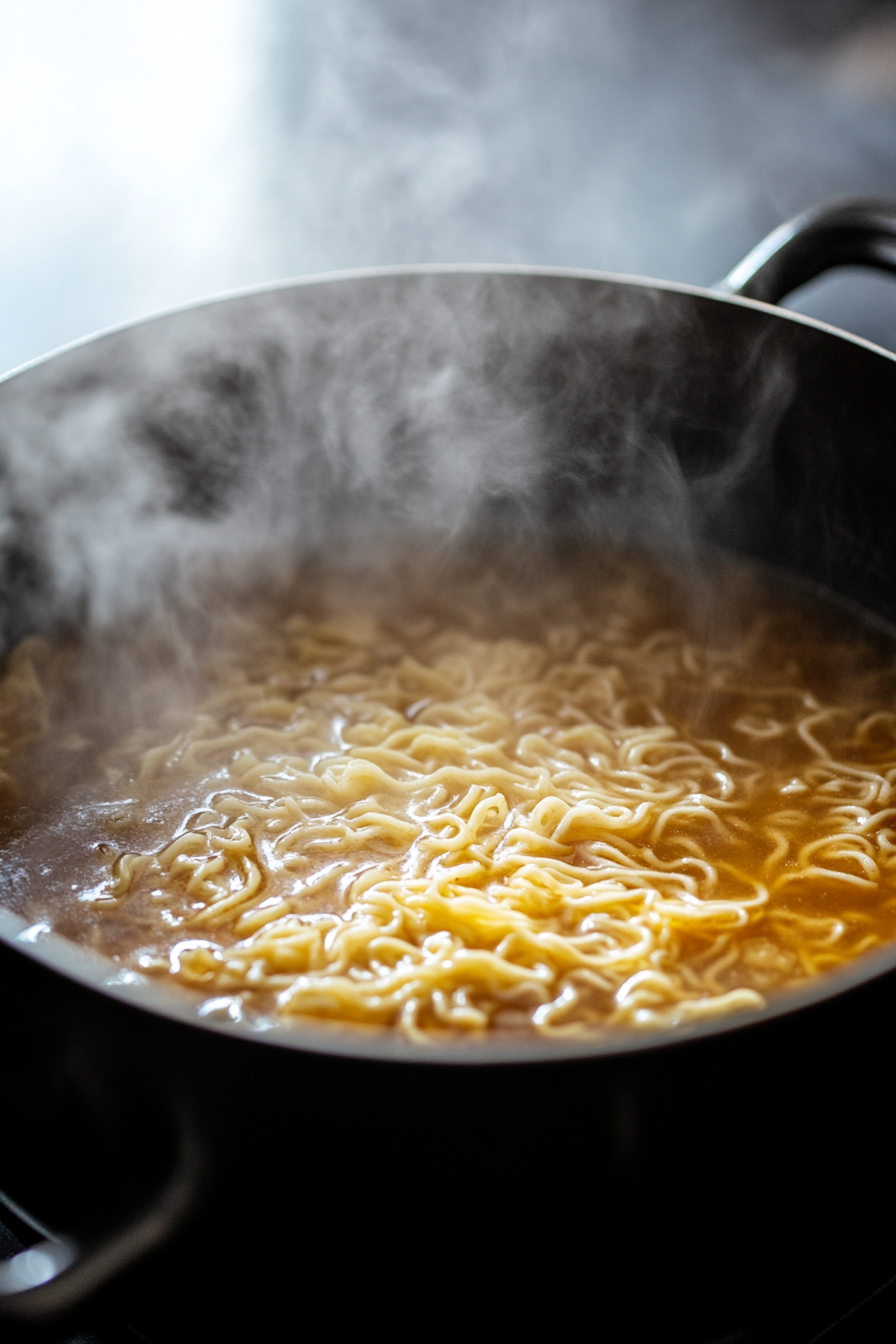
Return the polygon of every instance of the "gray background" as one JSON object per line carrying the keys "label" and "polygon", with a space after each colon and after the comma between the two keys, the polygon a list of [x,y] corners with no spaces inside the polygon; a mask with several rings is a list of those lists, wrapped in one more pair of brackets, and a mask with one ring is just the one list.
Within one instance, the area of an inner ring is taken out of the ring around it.
{"label": "gray background", "polygon": [[[92,330],[216,292],[286,275],[372,264],[435,260],[528,262],[610,269],[712,284],[781,219],[826,197],[857,193],[896,196],[896,4],[859,0],[250,0],[0,0],[0,365],[4,370]],[[805,290],[794,305],[896,347],[896,284],[886,278],[846,273]]]}

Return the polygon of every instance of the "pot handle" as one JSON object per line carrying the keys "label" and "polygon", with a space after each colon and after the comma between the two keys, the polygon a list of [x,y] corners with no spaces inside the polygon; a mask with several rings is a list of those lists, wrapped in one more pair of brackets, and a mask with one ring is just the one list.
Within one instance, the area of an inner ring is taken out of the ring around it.
{"label": "pot handle", "polygon": [[832,268],[858,264],[896,273],[896,203],[872,199],[848,199],[809,209],[778,227],[753,249],[715,288],[719,292],[776,304],[794,290]]}
{"label": "pot handle", "polygon": [[163,1241],[180,1224],[193,1205],[198,1187],[199,1161],[197,1147],[190,1135],[183,1135],[172,1170],[162,1188],[148,1204],[127,1220],[119,1220],[104,1229],[94,1227],[82,1234],[60,1234],[45,1227],[5,1195],[0,1195],[0,1202],[21,1221],[29,1225],[45,1239],[0,1262],[0,1315],[28,1322],[44,1322],[82,1303],[98,1288]]}

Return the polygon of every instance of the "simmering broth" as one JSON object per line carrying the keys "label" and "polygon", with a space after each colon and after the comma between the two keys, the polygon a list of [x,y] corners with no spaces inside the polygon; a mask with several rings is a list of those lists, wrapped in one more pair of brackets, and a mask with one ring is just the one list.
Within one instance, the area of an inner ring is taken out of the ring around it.
{"label": "simmering broth", "polygon": [[393,564],[388,581],[309,569],[277,596],[245,598],[194,632],[189,654],[168,667],[147,633],[135,638],[129,673],[95,687],[108,643],[26,641],[11,655],[0,691],[7,757],[6,899],[30,916],[144,974],[178,982],[232,1013],[253,1010],[401,1028],[410,1034],[508,1029],[552,1034],[672,1025],[753,1007],[896,936],[896,643],[856,613],[738,565],[677,569],[633,556],[577,553],[543,563],[504,557],[459,567]]}

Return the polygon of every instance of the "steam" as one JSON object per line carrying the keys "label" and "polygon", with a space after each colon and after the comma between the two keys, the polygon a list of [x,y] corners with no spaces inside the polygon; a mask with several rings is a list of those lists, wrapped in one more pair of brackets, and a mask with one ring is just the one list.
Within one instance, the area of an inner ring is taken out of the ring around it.
{"label": "steam", "polygon": [[793,386],[774,339],[749,341],[742,362],[723,346],[716,405],[701,389],[714,386],[704,318],[683,301],[642,286],[607,286],[556,277],[491,274],[474,271],[372,277],[276,290],[155,320],[74,350],[9,381],[0,391],[4,430],[2,533],[8,640],[35,627],[78,619],[102,628],[136,612],[159,613],[196,570],[216,570],[232,584],[260,569],[283,576],[316,548],[343,559],[366,560],[385,541],[449,553],[481,537],[529,537],[534,548],[551,538],[646,545],[661,553],[692,554],[711,521],[736,501],[766,451]]}
{"label": "steam", "polygon": [[[103,626],[173,590],[196,566],[288,568],[316,545],[355,551],[391,533],[449,549],[475,533],[562,533],[691,554],[723,517],[736,519],[794,391],[790,367],[760,341],[732,373],[733,409],[720,397],[687,432],[701,447],[683,452],[679,411],[704,348],[700,324],[639,288],[612,299],[590,287],[561,292],[548,280],[515,287],[472,274],[286,291],[161,320],[67,355],[3,387],[0,534],[8,640],[38,625],[85,617]],[[449,6],[421,6],[406,0],[336,0],[327,5],[268,2],[263,79],[242,110],[254,127],[254,173],[241,135],[233,178],[258,194],[250,275],[217,258],[201,284],[256,279],[262,253],[268,275],[365,264],[450,259],[594,266],[710,283],[776,222],[825,192],[880,190],[882,133],[894,119],[879,59],[870,101],[855,73],[873,45],[853,32],[866,7],[818,7],[808,29],[787,31],[788,7],[610,0],[460,0]],[[215,158],[222,216],[233,217]],[[240,32],[237,0],[229,0],[229,32]],[[245,233],[221,229],[234,247],[245,247]]]}
{"label": "steam", "polygon": [[437,260],[525,262],[591,267],[711,284],[782,220],[827,196],[892,191],[892,144],[896,96],[873,17],[880,7],[859,3],[810,6],[695,1],[670,5],[650,0],[501,0],[422,6],[403,0],[338,0],[324,7],[302,0],[271,5],[269,106],[272,130],[269,181],[282,274],[355,265]]}
{"label": "steam", "polygon": [[[0,139],[4,207],[0,220],[0,368],[8,368],[83,333],[207,294],[280,276],[379,263],[499,261],[611,269],[707,284],[719,278],[782,219],[829,196],[892,193],[896,136],[890,5],[872,0],[730,0],[456,0],[442,5],[412,0],[171,0],[20,1],[0,7],[0,115],[12,130]],[[818,313],[896,345],[896,301],[867,282],[856,305],[847,286]]]}
{"label": "steam", "polygon": [[[758,320],[739,345],[681,296],[545,275],[517,277],[469,270],[288,287],[163,317],[65,353],[0,386],[0,644],[76,622],[96,634],[81,686],[94,720],[111,723],[188,704],[192,652],[216,601],[265,575],[275,584],[315,552],[372,570],[385,543],[399,543],[412,561],[461,555],[483,539],[518,544],[522,565],[537,566],[549,540],[645,547],[674,562],[694,560],[707,542],[744,546],[761,513],[773,441],[792,400],[797,378],[772,326]],[[270,3],[268,105],[259,100],[258,163],[268,165],[268,196],[247,213],[257,223],[251,273],[240,274],[225,246],[201,272],[203,286],[257,279],[260,254],[270,274],[431,259],[546,263],[651,273],[710,283],[771,226],[821,195],[822,155],[805,160],[805,147],[820,137],[839,174],[836,190],[874,190],[878,160],[872,131],[890,112],[845,92],[856,48],[837,66],[838,34],[823,35],[815,51],[762,48],[742,6],[647,4],[629,0],[461,0],[437,7],[397,0]],[[144,667],[145,645],[113,637],[142,625],[161,628],[169,643]],[[224,220],[234,221],[233,195],[213,173]],[[713,594],[708,582],[693,589],[709,630]],[[195,575],[218,581],[210,609]],[[740,618],[736,601],[724,615],[730,629]],[[253,181],[240,138],[240,172]]]}

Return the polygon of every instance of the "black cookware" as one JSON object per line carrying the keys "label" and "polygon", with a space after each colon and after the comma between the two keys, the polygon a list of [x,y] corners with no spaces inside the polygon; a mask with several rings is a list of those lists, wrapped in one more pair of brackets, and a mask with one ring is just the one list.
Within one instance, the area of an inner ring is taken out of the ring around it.
{"label": "black cookware", "polygon": [[[416,1329],[583,1319],[598,1331],[610,1311],[633,1340],[689,1322],[689,1339],[719,1338],[753,1322],[788,1339],[797,1302],[826,1318],[887,1275],[896,1255],[896,948],[763,1011],[686,1030],[599,1041],[476,1041],[436,1046],[309,1025],[268,1029],[158,989],[17,916],[22,875],[0,859],[0,1125],[0,1187],[35,1244],[0,1265],[0,1307],[19,1321],[48,1320],[123,1274],[141,1287],[146,1320],[166,1338],[260,1337],[326,1312],[334,1324],[381,1318]],[[0,598],[5,640],[87,614],[105,620],[166,586],[178,569],[234,550],[289,555],[297,544],[341,548],[367,535],[605,535],[675,546],[723,546],[819,582],[890,620],[896,616],[896,358],[870,344],[771,306],[795,285],[846,261],[894,267],[896,208],[862,201],[815,212],[776,233],[716,291],[610,275],[518,267],[414,267],[286,282],[162,316],[79,343],[10,376],[0,387]]]}

